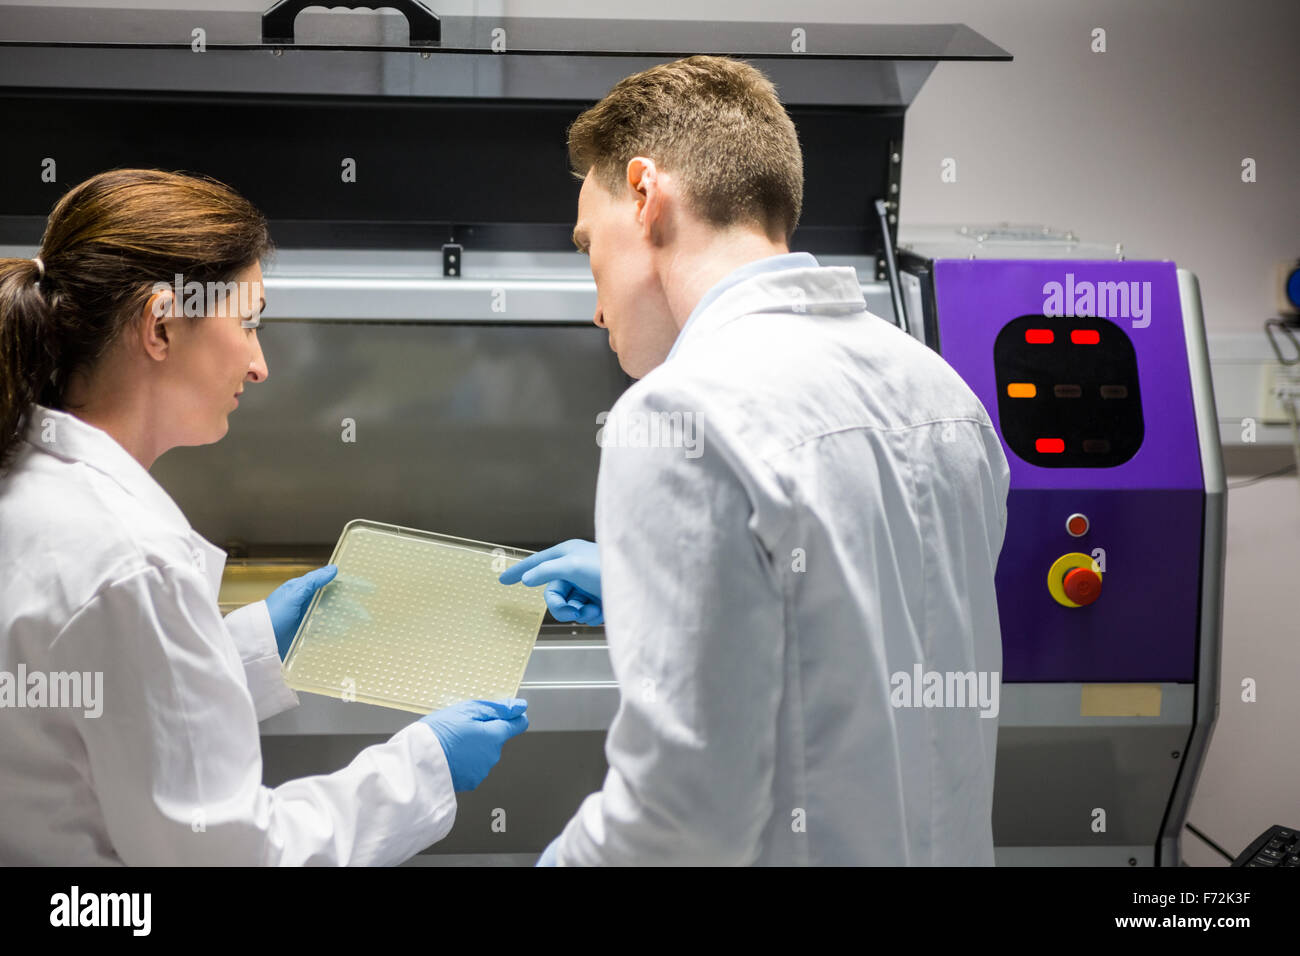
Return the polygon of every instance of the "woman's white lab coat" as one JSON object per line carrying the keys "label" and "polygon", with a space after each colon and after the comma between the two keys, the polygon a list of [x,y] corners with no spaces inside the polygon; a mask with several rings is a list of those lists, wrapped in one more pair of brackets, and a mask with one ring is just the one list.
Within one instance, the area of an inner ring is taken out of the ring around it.
{"label": "woman's white lab coat", "polygon": [[[0,487],[0,864],[395,864],[442,838],[452,827],[457,805],[445,756],[432,728],[416,721],[385,743],[368,748],[337,772],[264,788],[257,721],[298,704],[283,680],[272,625],[263,601],[221,618],[216,601],[226,555],[192,530],[177,506],[141,465],[106,433],[64,413],[36,406],[18,455]],[[80,674],[82,699],[76,702],[73,673]],[[97,674],[102,675],[102,697],[92,697]]]}

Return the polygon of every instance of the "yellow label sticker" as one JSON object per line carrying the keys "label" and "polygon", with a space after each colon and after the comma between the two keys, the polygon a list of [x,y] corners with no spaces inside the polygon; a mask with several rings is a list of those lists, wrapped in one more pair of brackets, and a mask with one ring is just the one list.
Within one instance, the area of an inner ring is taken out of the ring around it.
{"label": "yellow label sticker", "polygon": [[1161,712],[1162,691],[1158,684],[1083,684],[1081,696],[1081,717],[1159,717]]}

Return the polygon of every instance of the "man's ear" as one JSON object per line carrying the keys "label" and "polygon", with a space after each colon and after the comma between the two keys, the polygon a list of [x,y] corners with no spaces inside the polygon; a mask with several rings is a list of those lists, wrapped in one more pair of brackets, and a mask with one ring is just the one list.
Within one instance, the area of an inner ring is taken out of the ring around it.
{"label": "man's ear", "polygon": [[664,215],[665,198],[661,174],[652,158],[637,156],[629,161],[627,169],[627,182],[636,197],[638,223],[644,237],[649,238],[653,237]]}

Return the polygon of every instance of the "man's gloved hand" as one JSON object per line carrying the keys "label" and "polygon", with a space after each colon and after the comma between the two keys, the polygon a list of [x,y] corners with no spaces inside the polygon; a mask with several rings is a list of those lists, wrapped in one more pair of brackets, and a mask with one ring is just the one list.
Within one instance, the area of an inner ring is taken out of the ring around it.
{"label": "man's gloved hand", "polygon": [[333,564],[324,566],[299,577],[291,579],[274,590],[265,600],[274,630],[279,656],[284,659],[305,613],[316,591],[333,580],[339,569]]}
{"label": "man's gloved hand", "polygon": [[458,792],[475,789],[498,761],[502,747],[507,740],[525,731],[529,725],[526,715],[527,701],[519,698],[506,701],[465,701],[432,713],[420,720],[432,728],[442,747],[450,769],[454,790]]}
{"label": "man's gloved hand", "polygon": [[548,584],[544,596],[551,614],[559,621],[594,625],[603,624],[599,554],[598,544],[581,539],[571,539],[530,556],[508,568],[498,579],[502,584],[509,585],[520,582],[530,587]]}

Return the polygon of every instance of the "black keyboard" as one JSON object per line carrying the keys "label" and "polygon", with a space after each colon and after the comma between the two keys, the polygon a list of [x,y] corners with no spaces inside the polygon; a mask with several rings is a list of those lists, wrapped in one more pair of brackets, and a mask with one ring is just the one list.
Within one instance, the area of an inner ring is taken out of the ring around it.
{"label": "black keyboard", "polygon": [[1300,830],[1278,826],[1273,826],[1252,842],[1232,863],[1232,867],[1293,867],[1300,868]]}

